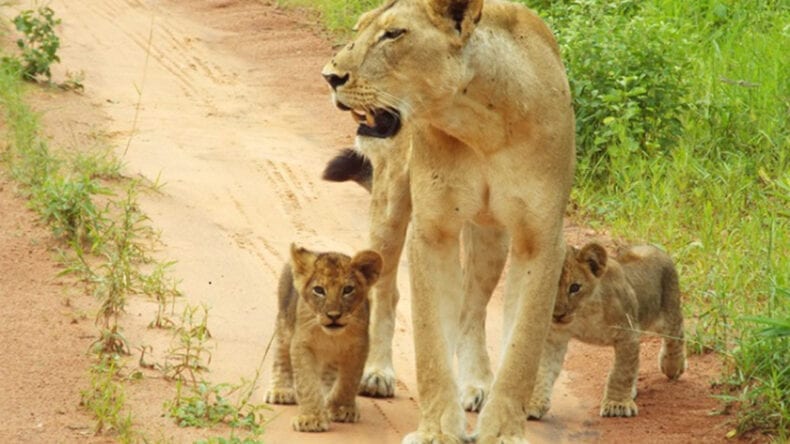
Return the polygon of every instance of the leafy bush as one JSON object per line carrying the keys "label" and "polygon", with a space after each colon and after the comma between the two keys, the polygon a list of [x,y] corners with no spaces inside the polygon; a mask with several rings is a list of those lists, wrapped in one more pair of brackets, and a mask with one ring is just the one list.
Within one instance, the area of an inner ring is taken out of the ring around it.
{"label": "leafy bush", "polygon": [[22,50],[21,73],[25,79],[35,81],[41,75],[45,76],[47,80],[51,80],[50,64],[61,61],[57,54],[60,44],[60,40],[54,29],[61,21],[54,17],[54,11],[48,7],[40,7],[36,10],[26,10],[21,12],[13,21],[17,30],[26,36],[17,40],[17,46]]}
{"label": "leafy bush", "polygon": [[683,130],[681,118],[688,107],[689,84],[685,73],[688,68],[686,42],[676,24],[643,16],[634,1],[600,2],[589,0],[548,3],[542,14],[551,25],[559,41],[568,72],[577,120],[577,146],[582,174],[597,179],[607,176],[610,170],[617,170],[633,155],[653,156],[658,153],[667,153],[677,142]]}

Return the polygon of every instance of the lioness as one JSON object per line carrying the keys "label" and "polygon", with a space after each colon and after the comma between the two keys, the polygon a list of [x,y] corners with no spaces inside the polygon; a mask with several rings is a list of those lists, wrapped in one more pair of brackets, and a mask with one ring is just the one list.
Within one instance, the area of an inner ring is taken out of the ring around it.
{"label": "lioness", "polygon": [[[340,422],[356,422],[360,418],[355,399],[368,350],[368,324],[369,316],[368,291],[378,278],[382,265],[381,255],[373,251],[361,251],[352,258],[339,253],[317,253],[291,245],[291,262],[285,266],[281,274],[278,291],[279,308],[275,334],[277,339],[273,369],[273,382],[265,397],[265,402],[277,404],[292,404],[298,402],[301,411],[292,424],[296,431],[319,432],[328,430],[330,420]],[[322,384],[327,376],[333,377],[333,385],[325,401]]]}
{"label": "lioness", "polygon": [[544,349],[535,389],[528,410],[530,419],[539,419],[549,411],[552,388],[562,366],[568,342],[572,338],[591,344],[614,346],[615,360],[609,375],[600,411],[600,416],[637,416],[638,410],[634,401],[639,363],[640,336],[643,331],[652,331],[664,336],[659,357],[659,369],[671,380],[677,379],[685,370],[683,323],[677,272],[670,257],[658,248],[650,246],[636,246],[623,251],[616,259],[608,258],[605,248],[596,243],[589,243],[580,250],[568,247],[554,310],[553,321]]}
{"label": "lioness", "polygon": [[[393,223],[392,229],[371,228],[371,237],[384,233],[394,255],[400,252],[408,212],[389,212],[398,202],[412,211],[409,249],[412,295],[412,311],[421,417],[418,429],[403,442],[457,442],[464,438],[465,418],[451,363],[461,325],[469,326],[460,343],[459,356],[478,361],[465,379],[473,390],[490,392],[477,423],[478,442],[523,442],[526,405],[531,395],[543,342],[547,333],[563,256],[562,219],[572,183],[574,163],[574,120],[567,80],[556,42],[546,25],[528,8],[511,2],[472,0],[390,0],[359,18],[356,36],[327,63],[322,72],[331,87],[337,107],[350,111],[359,123],[358,134],[373,146],[371,158],[387,156],[387,147],[393,148],[390,173],[372,181],[374,222]],[[458,240],[463,229],[467,256],[467,288],[497,280],[508,251],[511,268],[506,280],[504,354],[492,384],[482,343],[485,309],[491,291],[464,293]],[[397,294],[394,283],[374,296],[371,357],[367,369],[386,382],[394,379],[391,366],[392,315],[377,316],[377,304],[383,313],[395,305]],[[398,263],[384,252],[385,261],[392,267]]]}

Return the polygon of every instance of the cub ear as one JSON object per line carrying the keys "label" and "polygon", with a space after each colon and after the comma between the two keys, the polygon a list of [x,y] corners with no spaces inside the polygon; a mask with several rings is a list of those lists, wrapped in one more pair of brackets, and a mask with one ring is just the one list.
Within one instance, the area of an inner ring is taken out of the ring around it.
{"label": "cub ear", "polygon": [[606,269],[608,257],[605,248],[596,242],[586,244],[577,255],[578,260],[587,265],[594,276],[598,277],[602,276]]}
{"label": "cub ear", "polygon": [[358,253],[352,258],[351,264],[351,268],[360,272],[364,277],[368,286],[372,286],[378,280],[383,264],[383,260],[379,253],[371,250],[366,250]]}
{"label": "cub ear", "polygon": [[294,275],[304,275],[311,274],[313,269],[317,254],[302,247],[300,247],[295,244],[291,244],[291,264]]}
{"label": "cub ear", "polygon": [[466,41],[479,22],[482,16],[483,0],[427,0],[428,5],[428,9],[432,14],[432,21],[441,28],[447,28],[447,24],[460,36],[462,43]]}

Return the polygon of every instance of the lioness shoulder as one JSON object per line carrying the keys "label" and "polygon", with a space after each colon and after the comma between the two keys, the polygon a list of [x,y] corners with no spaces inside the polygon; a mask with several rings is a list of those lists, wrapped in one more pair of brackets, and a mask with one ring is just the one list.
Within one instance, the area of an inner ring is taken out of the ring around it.
{"label": "lioness shoulder", "polygon": [[[292,245],[290,263],[285,266],[281,274],[278,292],[278,311],[275,335],[277,339],[272,384],[265,396],[266,402],[277,404],[300,404],[299,414],[292,422],[296,431],[318,432],[328,430],[330,420],[340,422],[356,422],[359,418],[355,398],[368,351],[369,291],[379,276],[382,265],[382,258],[377,252],[368,250],[357,253],[353,258],[339,253],[318,253]],[[325,400],[323,386],[326,382],[332,385]]]}
{"label": "lioness shoulder", "polygon": [[652,246],[636,246],[625,249],[615,258],[609,257],[604,247],[597,243],[590,243],[579,249],[568,247],[554,309],[552,323],[542,359],[536,387],[531,400],[529,416],[534,419],[542,417],[549,410],[551,390],[562,365],[568,341],[572,338],[586,343],[615,347],[615,361],[610,373],[600,411],[601,416],[635,416],[639,412],[634,401],[639,361],[639,340],[642,332],[649,331],[662,335],[662,347],[659,356],[659,369],[670,379],[676,379],[686,370],[683,337],[683,322],[677,273],[672,260],[664,251]]}

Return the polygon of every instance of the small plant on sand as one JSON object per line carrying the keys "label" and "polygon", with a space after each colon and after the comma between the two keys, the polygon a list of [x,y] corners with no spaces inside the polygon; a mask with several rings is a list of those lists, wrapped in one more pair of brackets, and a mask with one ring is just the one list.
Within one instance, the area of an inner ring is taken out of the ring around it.
{"label": "small plant on sand", "polygon": [[41,76],[46,77],[47,81],[51,80],[50,65],[60,61],[57,52],[60,46],[60,40],[55,31],[55,27],[60,24],[60,20],[55,18],[54,11],[46,5],[35,10],[23,10],[13,21],[16,29],[25,36],[17,40],[17,45],[22,52],[21,57],[21,75],[27,80],[35,81]]}
{"label": "small plant on sand", "polygon": [[168,351],[163,369],[164,375],[169,379],[191,383],[192,386],[196,386],[198,382],[197,375],[207,370],[211,360],[211,353],[205,343],[212,337],[207,327],[208,309],[205,305],[199,306],[191,306],[187,305],[182,313],[181,324],[174,330],[174,343]]}
{"label": "small plant on sand", "polygon": [[125,395],[122,385],[119,381],[118,368],[122,366],[117,355],[104,355],[91,369],[91,386],[81,392],[81,399],[80,404],[94,414],[96,421],[94,432],[97,434],[111,431],[117,433],[121,442],[131,442],[132,427],[132,420],[129,414],[124,414]]}

